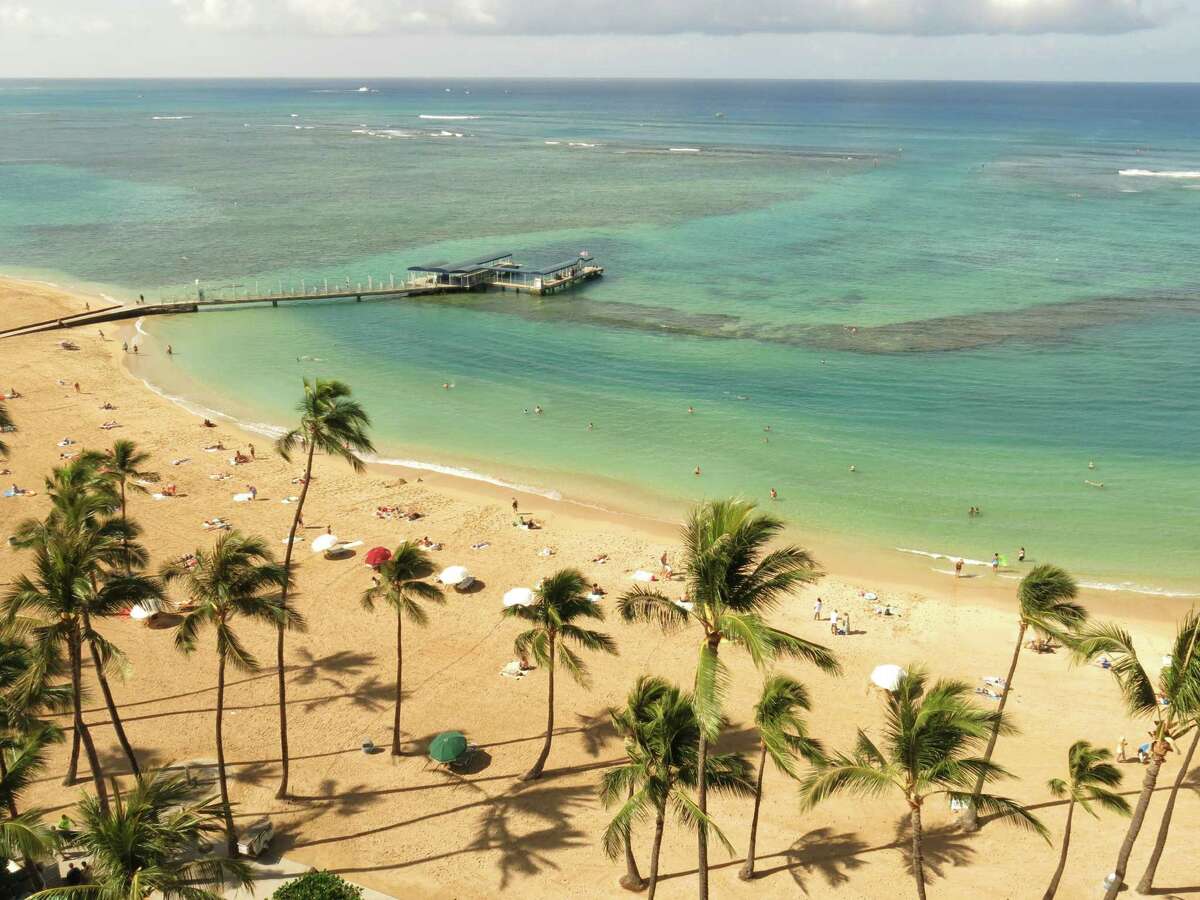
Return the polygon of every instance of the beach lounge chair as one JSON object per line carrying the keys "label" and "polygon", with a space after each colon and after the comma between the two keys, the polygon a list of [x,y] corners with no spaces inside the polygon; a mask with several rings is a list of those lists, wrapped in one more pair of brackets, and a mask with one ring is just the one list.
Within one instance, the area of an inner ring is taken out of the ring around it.
{"label": "beach lounge chair", "polygon": [[238,835],[238,853],[249,858],[257,858],[266,850],[274,836],[273,826],[268,819],[262,819],[252,824]]}

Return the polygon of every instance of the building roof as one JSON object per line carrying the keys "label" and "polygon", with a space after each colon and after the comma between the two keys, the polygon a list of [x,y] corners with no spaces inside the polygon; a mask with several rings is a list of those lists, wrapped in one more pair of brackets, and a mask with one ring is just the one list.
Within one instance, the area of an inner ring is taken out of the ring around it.
{"label": "building roof", "polygon": [[429,272],[434,272],[442,274],[464,274],[490,268],[505,261],[510,261],[513,254],[510,250],[497,254],[453,264],[446,264],[440,262],[417,266],[410,266],[408,271]]}
{"label": "building roof", "polygon": [[523,268],[521,271],[531,275],[545,276],[555,274],[578,265],[582,263],[590,261],[592,257],[581,257],[577,256],[552,266],[537,269]]}

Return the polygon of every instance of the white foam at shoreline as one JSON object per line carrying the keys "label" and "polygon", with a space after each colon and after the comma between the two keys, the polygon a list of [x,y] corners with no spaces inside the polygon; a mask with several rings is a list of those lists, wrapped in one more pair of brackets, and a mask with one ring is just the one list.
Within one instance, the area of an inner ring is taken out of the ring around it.
{"label": "white foam at shoreline", "polygon": [[417,117],[424,120],[476,120],[481,117],[477,115],[436,115],[422,114]]}
{"label": "white foam at shoreline", "polygon": [[[361,457],[364,462],[433,472],[459,478],[486,483],[506,489],[538,496],[553,501],[562,501],[562,494],[555,490],[541,488],[509,481],[470,469],[417,460],[365,455]],[[152,392],[197,417],[213,419],[220,418],[247,430],[276,440],[287,432],[287,428],[269,423],[253,422],[242,420],[221,411],[173,394],[143,378],[142,382]]]}
{"label": "white foam at shoreline", "polygon": [[1160,171],[1141,169],[1123,169],[1119,171],[1119,175],[1129,177],[1149,177],[1179,179],[1200,179],[1200,171],[1190,170],[1166,170]]}
{"label": "white foam at shoreline", "polygon": [[[1133,582],[1110,583],[1102,582],[1078,581],[1079,586],[1088,589],[1112,592],[1125,592],[1172,598],[1188,598],[1200,596],[1200,594],[1190,592],[1174,591],[1141,585]],[[928,558],[955,561],[961,558],[966,566],[990,567],[990,561],[977,560],[950,554],[908,548],[896,547],[896,551]],[[1023,576],[1019,575],[1000,573],[1000,577],[1015,581]],[[953,574],[946,570],[944,574]]]}
{"label": "white foam at shoreline", "polygon": [[151,116],[152,120],[159,121],[164,121],[187,120],[193,118],[191,115],[177,115],[175,116]]}

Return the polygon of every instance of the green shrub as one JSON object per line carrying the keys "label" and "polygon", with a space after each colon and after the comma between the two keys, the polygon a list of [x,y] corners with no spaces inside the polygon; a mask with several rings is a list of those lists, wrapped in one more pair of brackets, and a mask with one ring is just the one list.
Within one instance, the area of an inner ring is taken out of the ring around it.
{"label": "green shrub", "polygon": [[279,888],[273,895],[273,900],[361,900],[362,889],[349,883],[333,873],[314,870]]}

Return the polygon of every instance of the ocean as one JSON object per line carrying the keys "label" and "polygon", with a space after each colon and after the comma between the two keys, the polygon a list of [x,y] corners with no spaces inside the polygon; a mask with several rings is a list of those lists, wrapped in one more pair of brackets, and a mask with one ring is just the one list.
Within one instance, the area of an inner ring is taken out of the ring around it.
{"label": "ocean", "polygon": [[985,562],[994,554],[1061,563],[1089,584],[1188,595],[1200,585],[1200,85],[675,81],[0,81],[0,272],[89,287],[119,299],[184,297],[207,291],[400,279],[408,266],[509,251],[525,264],[550,264],[588,250],[606,267],[604,279],[545,298],[494,292],[452,297],[231,310],[147,320],[138,373],[163,392],[270,429],[288,423],[304,375],[346,379],[371,412],[380,456],[468,473],[598,505],[645,511],[680,508],[699,496],[740,495],[760,501],[805,533],[855,541],[871,553],[929,553]]}

